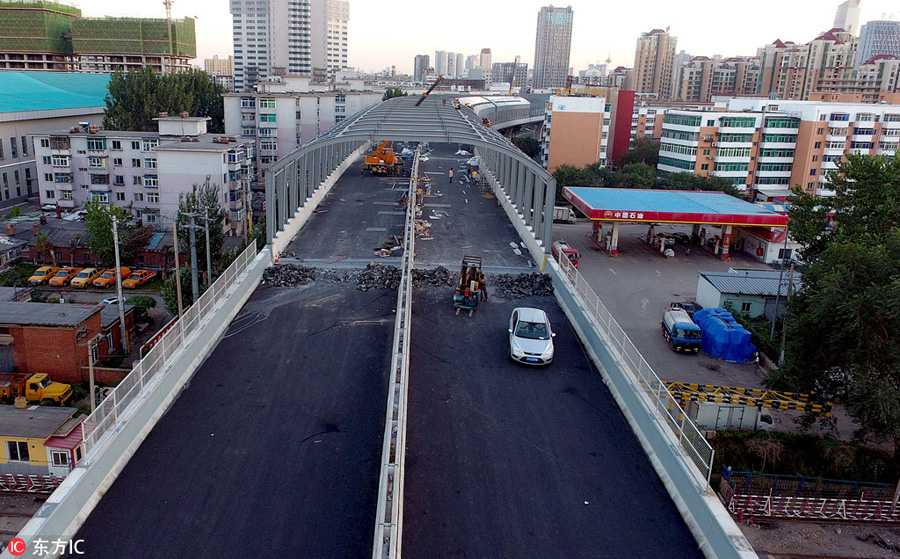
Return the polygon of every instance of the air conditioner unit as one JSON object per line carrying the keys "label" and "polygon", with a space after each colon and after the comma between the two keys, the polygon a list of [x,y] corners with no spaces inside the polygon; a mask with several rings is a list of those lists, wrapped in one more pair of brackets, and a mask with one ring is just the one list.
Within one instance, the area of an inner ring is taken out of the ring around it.
{"label": "air conditioner unit", "polygon": [[718,146],[718,142],[714,142],[710,145],[712,145],[712,147],[716,147]]}

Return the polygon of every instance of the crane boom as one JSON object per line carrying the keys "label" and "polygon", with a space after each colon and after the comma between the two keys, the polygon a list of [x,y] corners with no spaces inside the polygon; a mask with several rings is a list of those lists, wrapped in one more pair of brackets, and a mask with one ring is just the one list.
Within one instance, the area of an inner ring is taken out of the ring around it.
{"label": "crane boom", "polygon": [[439,75],[438,77],[428,90],[425,92],[415,105],[417,107],[421,105],[421,104],[428,96],[444,79],[442,75]]}

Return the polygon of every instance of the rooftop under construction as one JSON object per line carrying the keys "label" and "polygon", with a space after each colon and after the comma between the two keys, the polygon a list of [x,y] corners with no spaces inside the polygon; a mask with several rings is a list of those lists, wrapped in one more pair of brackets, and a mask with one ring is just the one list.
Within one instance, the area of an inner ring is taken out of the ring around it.
{"label": "rooftop under construction", "polygon": [[97,72],[125,71],[145,65],[153,66],[158,71],[164,73],[189,68],[188,60],[196,57],[195,19],[172,20],[168,18],[83,18],[80,9],[58,3],[41,1],[31,2],[0,0],[0,69],[25,70],[59,70]]}

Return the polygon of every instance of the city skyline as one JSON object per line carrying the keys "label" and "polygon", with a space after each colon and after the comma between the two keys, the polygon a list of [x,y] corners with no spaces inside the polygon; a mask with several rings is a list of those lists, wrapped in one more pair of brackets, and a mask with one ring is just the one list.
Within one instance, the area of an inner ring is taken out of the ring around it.
{"label": "city skyline", "polygon": [[[759,48],[777,39],[803,44],[830,28],[840,1],[822,2],[807,0],[788,3],[771,0],[760,0],[751,8],[732,6],[710,10],[704,2],[683,2],[675,12],[669,2],[649,0],[632,5],[603,7],[591,1],[575,0],[552,5],[563,7],[571,5],[574,13],[570,66],[574,73],[612,57],[611,68],[633,65],[636,41],[642,32],[669,27],[672,35],[678,37],[678,50],[697,56],[751,56]],[[532,68],[534,63],[534,19],[537,12],[550,2],[499,0],[488,3],[469,0],[459,0],[448,6],[385,11],[378,3],[350,0],[348,65],[365,72],[378,71],[395,66],[398,72],[412,74],[415,55],[444,50],[475,56],[484,48],[491,48],[494,61],[512,61],[517,54]],[[214,55],[225,57],[233,53],[231,17],[228,0],[213,0],[200,6],[174,0],[172,10],[173,18],[196,17],[198,65]],[[68,3],[81,9],[85,16],[142,17],[165,18],[163,3],[123,7],[121,3],[110,0],[86,0]],[[881,19],[900,20],[900,9],[894,0],[863,0],[860,23]],[[660,15],[646,18],[647,13]]]}

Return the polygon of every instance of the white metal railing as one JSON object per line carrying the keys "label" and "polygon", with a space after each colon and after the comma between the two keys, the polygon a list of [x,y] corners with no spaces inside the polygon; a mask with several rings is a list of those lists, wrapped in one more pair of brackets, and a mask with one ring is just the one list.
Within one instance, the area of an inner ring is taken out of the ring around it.
{"label": "white metal railing", "polygon": [[98,444],[107,432],[129,417],[129,406],[142,395],[158,374],[166,374],[170,371],[167,366],[173,356],[199,329],[217,304],[225,297],[229,290],[256,256],[256,243],[252,242],[200,297],[197,301],[185,310],[182,315],[155,344],[141,360],[137,362],[132,370],[81,424],[85,454],[85,461],[89,463]]}
{"label": "white metal railing", "polygon": [[417,150],[411,169],[403,244],[403,253],[394,332],[380,475],[377,499],[376,520],[372,555],[373,559],[398,559],[401,555],[403,512],[403,489],[405,466],[405,449],[411,320],[412,272],[414,265],[415,232],[415,219],[419,154]]}
{"label": "white metal railing", "polygon": [[635,382],[650,399],[659,420],[665,424],[674,433],[688,458],[698,469],[705,479],[708,487],[713,464],[714,450],[655,373],[580,273],[568,259],[562,258],[559,262],[563,275],[573,288],[576,295],[599,332],[607,341],[609,349],[618,359],[622,366],[622,370],[631,375]]}

